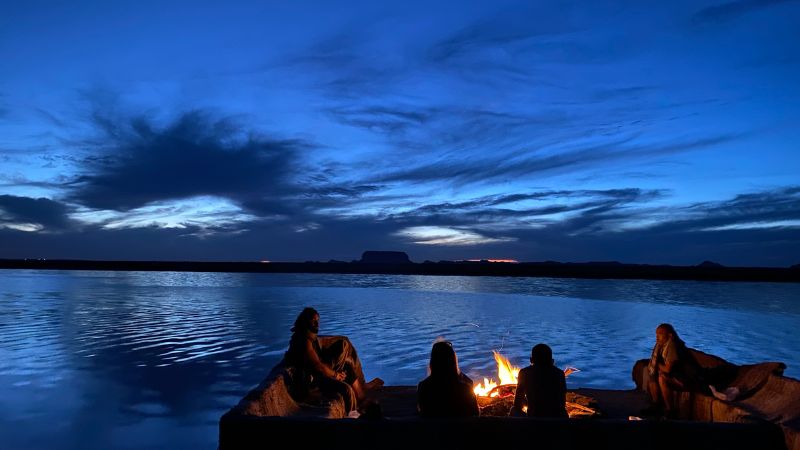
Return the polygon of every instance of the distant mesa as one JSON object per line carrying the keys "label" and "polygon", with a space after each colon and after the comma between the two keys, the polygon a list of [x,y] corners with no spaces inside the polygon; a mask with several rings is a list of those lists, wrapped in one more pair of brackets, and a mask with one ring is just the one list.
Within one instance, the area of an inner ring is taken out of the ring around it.
{"label": "distant mesa", "polygon": [[722,264],[707,260],[697,265],[697,267],[710,268],[721,268],[726,267],[722,265]]}
{"label": "distant mesa", "polygon": [[800,270],[800,264],[796,264],[792,266],[789,268],[795,270]]}
{"label": "distant mesa", "polygon": [[405,252],[395,251],[364,251],[359,262],[361,263],[380,264],[408,264],[412,263]]}

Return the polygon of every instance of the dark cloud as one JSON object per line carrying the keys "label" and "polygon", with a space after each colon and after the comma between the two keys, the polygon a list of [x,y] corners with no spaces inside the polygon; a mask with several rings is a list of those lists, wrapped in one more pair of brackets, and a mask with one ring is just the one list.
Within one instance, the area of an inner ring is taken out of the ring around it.
{"label": "dark cloud", "polygon": [[432,119],[436,111],[432,109],[421,108],[378,106],[341,107],[330,108],[327,112],[336,120],[343,124],[389,135],[397,135],[419,127]]}
{"label": "dark cloud", "polygon": [[27,224],[39,224],[47,230],[60,229],[64,229],[70,227],[72,223],[68,216],[71,208],[60,202],[45,198],[35,198],[7,195],[0,195],[0,225]]}
{"label": "dark cloud", "polygon": [[212,120],[207,113],[196,111],[183,114],[166,127],[156,128],[148,118],[141,117],[126,121],[118,121],[109,116],[95,113],[95,123],[102,132],[102,149],[90,159],[86,159],[83,173],[74,181],[69,199],[90,208],[109,209],[124,211],[143,206],[155,201],[179,199],[202,195],[212,195],[227,198],[260,213],[286,213],[286,206],[281,200],[294,191],[292,180],[298,169],[296,162],[298,152],[308,149],[310,145],[303,141],[266,138],[243,130],[230,120]]}
{"label": "dark cloud", "polygon": [[797,0],[739,0],[720,4],[702,9],[696,12],[693,17],[693,21],[698,24],[719,22],[729,20],[779,4],[793,2]]}

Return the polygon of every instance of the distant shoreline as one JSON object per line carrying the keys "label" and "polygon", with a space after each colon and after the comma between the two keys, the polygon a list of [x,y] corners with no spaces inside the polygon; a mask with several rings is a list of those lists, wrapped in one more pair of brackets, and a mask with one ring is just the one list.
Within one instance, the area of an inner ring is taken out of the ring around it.
{"label": "distant shoreline", "polygon": [[232,272],[237,273],[317,273],[340,274],[376,274],[458,276],[550,277],[555,278],[679,280],[696,281],[750,281],[773,282],[800,282],[800,268],[726,267],[650,265],[611,263],[568,263],[546,262],[516,263],[454,262],[389,264],[350,262],[192,262],[170,261],[102,261],[76,260],[0,259],[0,269],[76,270],[126,271]]}

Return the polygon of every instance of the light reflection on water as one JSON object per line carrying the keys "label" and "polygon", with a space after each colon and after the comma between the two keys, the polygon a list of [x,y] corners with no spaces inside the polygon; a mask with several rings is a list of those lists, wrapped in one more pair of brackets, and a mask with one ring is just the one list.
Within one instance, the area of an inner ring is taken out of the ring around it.
{"label": "light reflection on water", "polygon": [[0,276],[0,434],[8,448],[216,448],[218,417],[259,381],[280,358],[287,345],[290,325],[302,306],[313,305],[322,313],[322,333],[349,335],[360,353],[367,377],[381,376],[387,383],[414,385],[423,377],[431,342],[440,335],[454,342],[462,368],[475,379],[493,372],[492,349],[499,349],[517,365],[524,366],[532,344],[545,341],[553,347],[557,364],[582,368],[567,380],[571,387],[631,388],[630,369],[636,359],[648,357],[657,323],[672,322],[689,345],[741,363],[780,359],[789,365],[787,375],[800,376],[800,338],[793,332],[800,322],[800,286],[793,284],[406,276],[367,275],[243,274],[151,272],[73,272],[1,271]]}

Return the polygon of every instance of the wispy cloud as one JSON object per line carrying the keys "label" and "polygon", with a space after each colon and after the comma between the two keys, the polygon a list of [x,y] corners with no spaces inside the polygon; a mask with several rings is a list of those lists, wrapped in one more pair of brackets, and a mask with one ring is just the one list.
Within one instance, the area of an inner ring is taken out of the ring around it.
{"label": "wispy cloud", "polygon": [[798,0],[740,0],[720,4],[702,9],[696,12],[693,17],[693,21],[698,24],[719,22],[727,20],[731,20],[744,15],[762,10],[779,4],[793,2]]}
{"label": "wispy cloud", "polygon": [[532,149],[525,151],[518,151],[513,154],[504,153],[486,156],[474,156],[468,159],[446,158],[407,169],[394,170],[377,177],[378,182],[404,181],[423,182],[445,181],[458,184],[473,183],[483,183],[500,179],[525,179],[539,174],[552,173],[567,170],[579,170],[606,165],[618,161],[669,155],[706,148],[732,141],[739,137],[735,135],[722,135],[710,137],[656,144],[636,144],[629,139],[586,145],[573,149],[563,149],[547,151]]}

